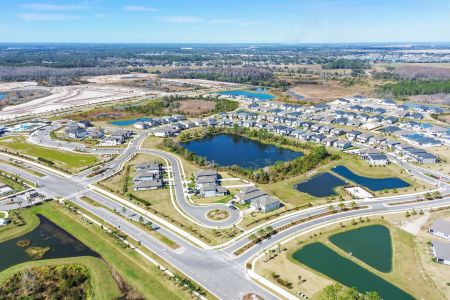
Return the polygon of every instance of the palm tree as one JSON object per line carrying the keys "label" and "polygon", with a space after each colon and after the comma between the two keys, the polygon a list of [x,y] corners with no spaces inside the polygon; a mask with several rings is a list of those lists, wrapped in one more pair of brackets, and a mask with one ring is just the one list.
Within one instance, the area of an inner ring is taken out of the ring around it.
{"label": "palm tree", "polygon": [[330,213],[334,211],[335,209],[333,205],[329,205],[328,209],[327,209],[329,213],[330,211]]}
{"label": "palm tree", "polygon": [[345,204],[342,202],[340,202],[339,205],[340,210],[344,210],[345,208]]}

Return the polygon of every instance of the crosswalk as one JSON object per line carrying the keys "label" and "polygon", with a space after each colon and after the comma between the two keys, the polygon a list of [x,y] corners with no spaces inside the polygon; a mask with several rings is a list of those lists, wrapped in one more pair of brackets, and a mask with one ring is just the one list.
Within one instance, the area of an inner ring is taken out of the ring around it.
{"label": "crosswalk", "polygon": [[237,262],[227,253],[221,250],[207,250],[208,254],[209,254],[214,257],[218,260],[227,264],[231,266],[231,268],[239,272],[244,273],[245,273],[245,266]]}

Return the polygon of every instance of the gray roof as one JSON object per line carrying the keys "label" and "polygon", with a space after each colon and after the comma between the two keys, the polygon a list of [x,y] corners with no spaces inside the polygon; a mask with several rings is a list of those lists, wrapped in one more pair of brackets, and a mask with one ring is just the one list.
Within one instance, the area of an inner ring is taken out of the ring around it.
{"label": "gray roof", "polygon": [[265,192],[260,190],[255,186],[250,186],[252,187],[248,187],[240,191],[236,196],[237,196],[239,200],[244,201],[248,201],[252,199],[260,197],[266,195],[266,193]]}
{"label": "gray roof", "polygon": [[259,206],[265,206],[280,202],[279,200],[274,198],[267,195],[266,195],[259,197],[252,200],[251,202]]}
{"label": "gray roof", "polygon": [[217,185],[215,184],[207,183],[209,184],[205,184],[201,187],[201,191],[205,192],[206,191],[216,191],[217,187]]}
{"label": "gray roof", "polygon": [[202,169],[197,171],[196,171],[194,175],[196,176],[194,177],[209,176],[217,176],[217,171],[210,169]]}
{"label": "gray roof", "polygon": [[217,177],[215,176],[201,176],[197,178],[196,177],[196,182],[197,184],[214,183],[217,181]]}
{"label": "gray roof", "polygon": [[450,244],[448,243],[437,240],[433,240],[435,241],[432,241],[433,248],[436,256],[436,258],[450,261]]}
{"label": "gray roof", "polygon": [[434,221],[430,227],[429,230],[437,231],[442,233],[450,235],[450,222],[442,219],[437,219],[439,220]]}
{"label": "gray roof", "polygon": [[142,181],[138,183],[135,184],[135,188],[150,188],[157,187],[157,188],[162,186],[162,181],[159,179],[155,180],[147,181]]}
{"label": "gray roof", "polygon": [[159,170],[161,166],[161,164],[157,162],[142,162],[144,163],[140,163],[136,164],[135,168],[138,169],[156,170]]}

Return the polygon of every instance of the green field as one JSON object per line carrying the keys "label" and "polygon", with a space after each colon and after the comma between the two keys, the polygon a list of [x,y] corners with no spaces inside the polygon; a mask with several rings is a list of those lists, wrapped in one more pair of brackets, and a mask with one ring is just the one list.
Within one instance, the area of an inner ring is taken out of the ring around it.
{"label": "green field", "polygon": [[17,136],[15,137],[6,137],[0,139],[0,145],[10,151],[16,152],[36,158],[41,158],[53,162],[60,167],[69,171],[76,171],[82,168],[95,164],[99,159],[94,155],[70,152],[66,151],[61,151],[50,148],[39,146],[26,142],[25,137],[21,136]]}
{"label": "green field", "polygon": [[[36,214],[41,214],[68,232],[73,235],[87,246],[101,255],[106,264],[118,274],[130,288],[129,293],[141,296],[145,295],[145,299],[191,299],[190,293],[176,285],[173,281],[163,275],[155,266],[151,264],[144,258],[134,251],[122,248],[98,226],[88,224],[80,219],[78,215],[64,208],[55,202],[50,202],[39,206],[35,206],[21,211],[23,219],[26,220],[26,225],[17,227],[12,227],[8,230],[0,233],[0,240],[10,239],[23,234],[35,228],[38,224],[38,219]],[[91,270],[93,278],[95,272],[102,274],[104,270],[95,267]],[[110,287],[109,290],[114,291],[114,287]],[[44,260],[41,262],[50,262],[50,260]]]}

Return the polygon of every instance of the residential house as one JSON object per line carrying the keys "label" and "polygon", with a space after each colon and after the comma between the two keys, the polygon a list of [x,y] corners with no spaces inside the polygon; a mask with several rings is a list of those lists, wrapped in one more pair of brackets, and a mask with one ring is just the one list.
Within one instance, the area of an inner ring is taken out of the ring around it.
{"label": "residential house", "polygon": [[432,242],[432,249],[433,255],[435,258],[436,262],[442,263],[448,265],[450,265],[450,244],[439,240],[435,240],[433,241]]}
{"label": "residential house", "polygon": [[258,211],[261,211],[265,213],[272,211],[279,208],[280,206],[280,202],[279,200],[268,195],[265,195],[251,200],[251,207]]}
{"label": "residential house", "polygon": [[442,219],[438,219],[432,223],[428,230],[429,233],[434,235],[437,236],[450,240],[450,221],[449,221]]}

